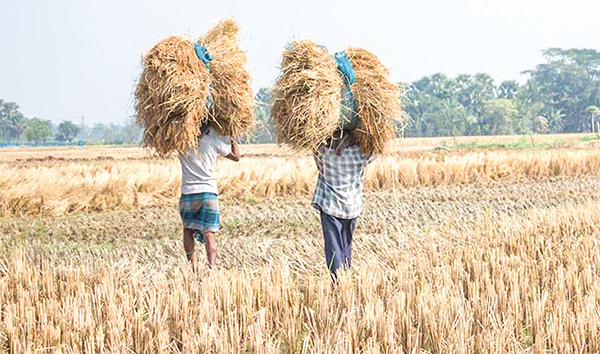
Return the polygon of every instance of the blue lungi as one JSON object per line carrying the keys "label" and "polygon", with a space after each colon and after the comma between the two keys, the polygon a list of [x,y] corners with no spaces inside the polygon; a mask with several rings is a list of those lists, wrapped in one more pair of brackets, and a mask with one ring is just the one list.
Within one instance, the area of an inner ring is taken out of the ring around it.
{"label": "blue lungi", "polygon": [[218,198],[217,194],[205,192],[207,193],[189,194],[182,194],[180,199],[179,206],[180,215],[183,222],[184,229],[199,231],[200,233],[207,232],[217,232],[219,229],[220,216]]}

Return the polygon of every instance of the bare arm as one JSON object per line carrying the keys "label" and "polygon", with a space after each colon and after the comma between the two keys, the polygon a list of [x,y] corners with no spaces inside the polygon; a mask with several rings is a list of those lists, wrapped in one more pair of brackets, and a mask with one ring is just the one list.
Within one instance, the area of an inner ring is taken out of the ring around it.
{"label": "bare arm", "polygon": [[238,162],[240,160],[240,156],[239,147],[237,143],[232,139],[231,140],[231,153],[226,156],[225,157],[235,162]]}

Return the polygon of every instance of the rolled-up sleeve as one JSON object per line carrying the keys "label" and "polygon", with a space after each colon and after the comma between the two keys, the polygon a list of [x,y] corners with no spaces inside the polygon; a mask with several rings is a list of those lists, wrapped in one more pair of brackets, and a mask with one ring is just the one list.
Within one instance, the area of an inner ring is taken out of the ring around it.
{"label": "rolled-up sleeve", "polygon": [[216,137],[216,147],[217,151],[220,155],[224,157],[229,155],[232,152],[231,147],[231,139],[227,137]]}

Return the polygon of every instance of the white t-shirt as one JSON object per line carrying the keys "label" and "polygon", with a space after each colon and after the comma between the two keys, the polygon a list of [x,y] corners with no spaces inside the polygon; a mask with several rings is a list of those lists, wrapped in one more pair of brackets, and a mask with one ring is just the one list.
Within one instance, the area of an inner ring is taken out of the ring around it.
{"label": "white t-shirt", "polygon": [[218,154],[225,157],[231,153],[231,139],[228,137],[220,136],[213,128],[208,128],[198,141],[198,147],[195,149],[189,148],[185,155],[180,153],[179,157],[182,167],[182,194],[194,194],[207,192],[211,193],[218,194],[217,184],[215,177],[214,168]]}

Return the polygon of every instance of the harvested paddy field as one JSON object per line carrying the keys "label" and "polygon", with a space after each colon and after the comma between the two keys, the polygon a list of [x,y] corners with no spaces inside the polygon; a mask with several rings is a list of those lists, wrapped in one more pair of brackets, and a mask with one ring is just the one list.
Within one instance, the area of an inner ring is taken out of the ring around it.
{"label": "harvested paddy field", "polygon": [[310,156],[272,155],[255,147],[243,151],[247,154],[240,164],[218,163],[221,190],[222,230],[218,237],[220,264],[216,270],[192,273],[184,257],[177,204],[180,168],[175,160],[117,158],[113,161],[9,161],[0,164],[0,194],[3,213],[0,222],[0,350],[8,352],[67,352],[344,353],[596,353],[600,351],[600,155],[590,146],[584,145],[538,149],[401,149],[379,160],[367,169],[364,211],[358,221],[352,271],[343,274],[334,288],[325,269],[321,230],[317,214],[308,204],[317,173]]}

